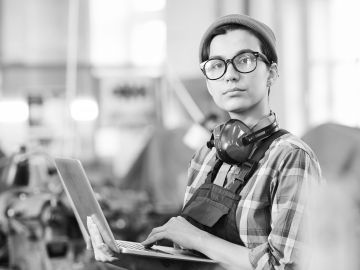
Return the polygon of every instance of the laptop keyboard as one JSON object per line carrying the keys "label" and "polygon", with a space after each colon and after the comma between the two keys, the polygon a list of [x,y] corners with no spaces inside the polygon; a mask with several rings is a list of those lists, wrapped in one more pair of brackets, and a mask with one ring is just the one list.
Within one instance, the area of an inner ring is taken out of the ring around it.
{"label": "laptop keyboard", "polygon": [[133,250],[149,252],[153,252],[167,254],[173,255],[174,254],[152,247],[154,246],[148,247],[147,247],[137,242],[133,242],[121,240],[116,240],[115,243],[118,248],[125,248]]}
{"label": "laptop keyboard", "polygon": [[149,250],[143,246],[141,243],[125,241],[121,240],[116,240],[116,246],[119,248],[126,248],[136,250]]}
{"label": "laptop keyboard", "polygon": [[[152,247],[146,247],[140,243],[139,242],[135,242],[120,240],[115,240],[115,243],[118,248],[125,248],[129,249],[134,250],[149,252],[153,252],[165,254],[170,255],[177,255],[172,252],[167,252],[167,251]],[[200,253],[187,250],[181,250],[181,253],[179,250],[178,255],[193,256],[191,257],[207,258],[207,257]]]}

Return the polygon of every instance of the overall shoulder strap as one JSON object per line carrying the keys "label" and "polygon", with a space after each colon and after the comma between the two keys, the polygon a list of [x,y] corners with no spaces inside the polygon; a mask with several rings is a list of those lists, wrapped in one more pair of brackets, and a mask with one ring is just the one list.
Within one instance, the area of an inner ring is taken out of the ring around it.
{"label": "overall shoulder strap", "polygon": [[234,182],[230,185],[229,189],[237,193],[238,193],[240,188],[244,187],[249,179],[253,174],[257,168],[260,160],[264,157],[265,153],[269,148],[272,142],[283,135],[290,133],[284,129],[280,129],[275,132],[267,138],[261,141],[259,145],[249,158],[244,162],[240,166],[240,171]]}

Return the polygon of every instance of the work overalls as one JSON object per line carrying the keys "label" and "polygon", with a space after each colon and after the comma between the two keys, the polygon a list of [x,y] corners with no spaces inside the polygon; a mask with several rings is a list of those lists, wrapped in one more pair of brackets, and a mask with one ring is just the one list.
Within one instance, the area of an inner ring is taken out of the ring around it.
{"label": "work overalls", "polygon": [[213,183],[216,176],[223,162],[218,159],[212,171],[209,172],[205,181],[196,191],[182,210],[182,216],[187,219],[190,223],[199,228],[221,238],[236,244],[244,245],[240,238],[238,229],[236,223],[236,210],[241,197],[239,195],[242,185],[233,185],[228,189],[220,186]]}

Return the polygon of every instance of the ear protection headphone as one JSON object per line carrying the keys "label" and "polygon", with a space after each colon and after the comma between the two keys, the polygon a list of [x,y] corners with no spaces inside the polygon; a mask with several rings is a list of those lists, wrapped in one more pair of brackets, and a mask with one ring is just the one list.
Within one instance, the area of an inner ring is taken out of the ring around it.
{"label": "ear protection headphone", "polygon": [[207,143],[208,148],[216,147],[217,157],[228,164],[239,164],[245,161],[250,155],[253,149],[255,142],[264,139],[268,137],[278,130],[278,125],[276,119],[270,124],[264,127],[254,131],[241,121],[236,119],[229,119],[226,123],[216,126],[213,131],[211,138]]}

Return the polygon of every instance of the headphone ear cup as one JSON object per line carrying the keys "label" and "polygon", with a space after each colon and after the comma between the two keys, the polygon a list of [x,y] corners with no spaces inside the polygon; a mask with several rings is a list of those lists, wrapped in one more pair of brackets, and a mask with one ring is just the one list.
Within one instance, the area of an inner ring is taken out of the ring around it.
{"label": "headphone ear cup", "polygon": [[218,157],[223,161],[229,164],[238,164],[244,162],[249,156],[253,148],[253,144],[245,145],[243,143],[243,139],[246,135],[251,133],[251,129],[245,124],[239,120],[231,119],[223,125],[219,133],[214,133],[214,142],[217,152]]}

